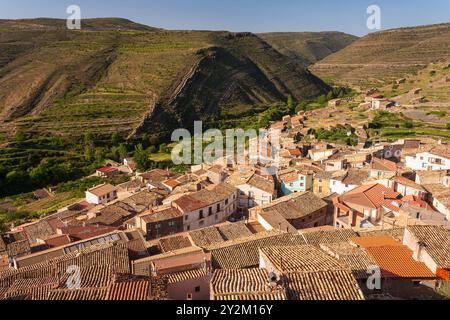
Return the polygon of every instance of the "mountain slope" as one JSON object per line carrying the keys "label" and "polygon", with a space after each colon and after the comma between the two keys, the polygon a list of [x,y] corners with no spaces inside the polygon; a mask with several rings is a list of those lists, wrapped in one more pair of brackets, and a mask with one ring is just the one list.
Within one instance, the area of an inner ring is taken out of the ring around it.
{"label": "mountain slope", "polygon": [[262,33],[257,35],[273,46],[277,50],[285,55],[297,60],[301,65],[308,66],[346,47],[358,39],[358,37],[340,32],[279,32],[277,33]]}
{"label": "mountain slope", "polygon": [[372,33],[356,41],[342,50],[329,56],[312,66],[311,70],[320,77],[330,78],[340,83],[346,83],[365,86],[373,84],[380,84],[400,78],[424,68],[429,64],[446,58],[450,56],[450,24],[434,25],[396,29]]}
{"label": "mountain slope", "polygon": [[285,101],[290,94],[297,100],[311,99],[327,91],[328,87],[296,62],[281,54],[255,35],[248,33],[235,34],[226,32],[192,31],[170,31],[148,28],[121,19],[118,27],[113,19],[106,19],[83,21],[82,25],[90,27],[79,31],[70,31],[59,27],[63,22],[59,20],[37,19],[39,20],[2,21],[0,25],[0,72],[0,123],[4,122],[8,132],[11,126],[19,127],[29,132],[40,134],[47,133],[76,137],[90,130],[101,136],[109,137],[114,131],[126,135],[146,132],[158,138],[167,137],[174,128],[191,126],[194,120],[219,121],[221,110],[228,107],[266,105]]}

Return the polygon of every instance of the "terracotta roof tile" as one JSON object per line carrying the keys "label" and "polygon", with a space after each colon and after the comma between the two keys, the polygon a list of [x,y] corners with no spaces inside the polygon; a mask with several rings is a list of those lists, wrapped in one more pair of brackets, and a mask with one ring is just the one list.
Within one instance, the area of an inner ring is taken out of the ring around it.
{"label": "terracotta roof tile", "polygon": [[115,283],[111,284],[106,295],[105,300],[111,300],[109,301],[120,300],[129,301],[150,300],[151,292],[151,281],[132,281],[128,282]]}
{"label": "terracotta roof tile", "polygon": [[402,278],[435,278],[435,276],[425,265],[425,264],[414,260],[412,252],[405,246],[384,246],[370,247],[366,248],[369,253],[380,268],[383,276],[387,277]]}
{"label": "terracotta roof tile", "polygon": [[263,269],[238,269],[236,270],[216,270],[211,279],[211,294],[214,300],[238,300],[242,299],[249,300],[286,300],[286,294],[284,289],[280,286],[276,288],[269,287],[268,280],[268,272]]}
{"label": "terracotta roof tile", "polygon": [[357,282],[350,271],[342,270],[328,270],[323,271],[304,273],[289,273],[286,275],[287,281],[289,299],[294,300],[365,300],[364,296]]}
{"label": "terracotta roof tile", "polygon": [[87,288],[85,289],[73,289],[75,290],[67,289],[63,289],[53,290],[49,293],[48,300],[55,301],[53,300],[70,301],[97,301],[105,299],[107,293],[106,288]]}
{"label": "terracotta roof tile", "polygon": [[187,236],[180,235],[182,236],[174,236],[166,238],[160,239],[159,242],[161,247],[164,252],[168,252],[173,251],[179,249],[190,247],[193,245]]}
{"label": "terracotta roof tile", "polygon": [[281,272],[310,272],[330,270],[341,270],[346,268],[334,258],[330,256],[315,246],[307,245],[301,245],[299,246],[277,246],[265,247],[260,249],[262,255],[263,255],[269,260],[271,264]]}

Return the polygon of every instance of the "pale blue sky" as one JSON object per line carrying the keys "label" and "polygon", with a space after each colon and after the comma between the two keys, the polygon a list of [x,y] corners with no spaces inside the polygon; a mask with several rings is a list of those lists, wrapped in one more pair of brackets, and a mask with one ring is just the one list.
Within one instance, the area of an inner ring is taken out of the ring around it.
{"label": "pale blue sky", "polygon": [[81,6],[83,18],[101,17],[121,17],[149,25],[169,29],[200,29],[259,32],[278,31],[328,31],[332,30],[341,31],[357,35],[364,35],[371,31],[366,28],[367,15],[366,10],[368,6],[374,4],[380,6],[382,11],[382,29],[446,22],[450,22],[450,0],[270,0],[226,0],[222,1],[214,0],[0,0],[0,19],[8,19],[42,17],[52,17],[63,18],[67,17],[66,8],[73,3]]}

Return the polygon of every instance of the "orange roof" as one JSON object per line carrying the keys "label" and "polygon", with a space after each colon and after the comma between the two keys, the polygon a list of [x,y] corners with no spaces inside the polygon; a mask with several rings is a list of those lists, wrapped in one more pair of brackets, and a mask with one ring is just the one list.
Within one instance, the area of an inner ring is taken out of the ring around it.
{"label": "orange roof", "polygon": [[299,149],[290,149],[289,152],[292,156],[301,156],[301,153]]}
{"label": "orange roof", "polygon": [[385,246],[401,246],[402,244],[396,241],[393,237],[389,236],[378,236],[376,237],[359,237],[351,238],[350,240],[356,244],[364,248],[376,247]]}
{"label": "orange roof", "polygon": [[397,170],[397,166],[396,163],[385,159],[373,158],[372,165],[372,169],[386,171],[395,171]]}
{"label": "orange roof", "polygon": [[413,260],[413,253],[406,246],[400,245],[395,246],[386,246],[370,247],[366,249],[375,261],[382,271],[382,275],[386,277],[415,278],[435,278],[435,275],[428,269],[424,263]]}
{"label": "orange roof", "polygon": [[384,277],[407,278],[435,278],[435,275],[428,269],[424,263],[414,260],[412,251],[406,246],[396,241],[393,237],[387,236],[379,236],[375,237],[370,237],[350,238],[351,241],[364,248],[375,261],[378,267],[379,266]]}
{"label": "orange roof", "polygon": [[385,201],[389,199],[394,200],[398,198],[401,194],[390,189],[380,184],[371,184],[369,185],[364,185],[354,189],[346,193],[339,198],[343,201],[361,205],[367,207],[378,208],[385,205]]}
{"label": "orange roof", "polygon": [[179,182],[173,179],[168,179],[170,180],[166,180],[162,182],[162,183],[171,188],[174,188],[178,186],[179,184]]}

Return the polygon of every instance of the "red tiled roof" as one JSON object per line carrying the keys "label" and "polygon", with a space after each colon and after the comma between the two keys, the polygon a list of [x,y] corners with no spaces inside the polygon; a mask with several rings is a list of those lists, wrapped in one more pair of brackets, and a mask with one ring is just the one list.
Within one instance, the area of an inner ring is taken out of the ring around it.
{"label": "red tiled roof", "polygon": [[378,208],[385,204],[385,201],[389,199],[393,200],[398,198],[401,194],[392,190],[392,189],[387,188],[380,184],[372,184],[370,185],[364,185],[350,191],[341,196],[340,200],[361,205],[368,207],[374,208]]}
{"label": "red tiled roof", "polygon": [[168,179],[170,180],[166,180],[162,182],[165,185],[171,188],[175,188],[175,187],[179,186],[179,182],[173,179]]}
{"label": "red tiled roof", "polygon": [[360,246],[366,248],[372,247],[387,246],[401,246],[401,243],[397,242],[393,237],[389,236],[378,236],[376,237],[355,237],[350,239],[351,241]]}
{"label": "red tiled roof", "polygon": [[396,163],[385,159],[373,158],[372,165],[372,169],[386,171],[395,171],[397,170],[397,166]]}
{"label": "red tiled roof", "polygon": [[118,170],[117,168],[109,167],[102,167],[104,168],[100,168],[96,170],[98,172],[108,174],[106,173],[110,173],[117,172]]}
{"label": "red tiled roof", "polygon": [[78,240],[82,240],[91,238],[112,232],[117,229],[113,227],[104,226],[100,225],[87,225],[85,226],[78,226],[64,227],[60,229],[62,233],[74,238]]}
{"label": "red tiled roof", "polygon": [[405,246],[402,245],[398,246],[385,246],[371,247],[365,248],[373,258],[382,271],[383,276],[387,277],[414,278],[435,278],[435,275],[428,269],[424,263],[414,260],[412,252]]}
{"label": "red tiled roof", "polygon": [[56,232],[56,230],[61,228],[65,226],[61,219],[58,218],[54,218],[54,219],[47,220],[48,223],[55,232]]}
{"label": "red tiled roof", "polygon": [[124,282],[111,284],[106,297],[106,300],[116,301],[125,300],[131,301],[144,300],[149,300],[151,293],[151,281],[132,281],[130,282]]}
{"label": "red tiled roof", "polygon": [[41,239],[46,243],[46,245],[52,248],[54,248],[66,245],[72,242],[68,236],[64,234],[65,235],[57,235],[51,236],[45,239]]}
{"label": "red tiled roof", "polygon": [[376,237],[369,237],[351,238],[351,241],[366,249],[369,254],[375,261],[381,270],[383,277],[404,278],[435,278],[435,275],[428,269],[424,263],[414,260],[412,251],[409,250],[408,247],[403,245],[390,236],[380,236]]}

